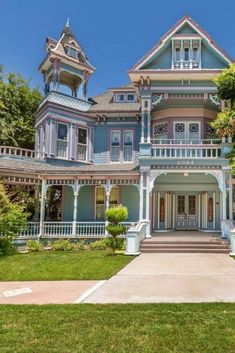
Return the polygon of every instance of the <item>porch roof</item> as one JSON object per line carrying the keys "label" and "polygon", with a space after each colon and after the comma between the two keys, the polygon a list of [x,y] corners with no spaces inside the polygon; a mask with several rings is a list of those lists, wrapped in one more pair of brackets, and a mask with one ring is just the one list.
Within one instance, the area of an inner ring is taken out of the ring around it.
{"label": "porch roof", "polygon": [[123,174],[127,173],[130,174],[138,174],[138,165],[135,163],[122,163],[90,164],[84,165],[77,162],[57,160],[48,158],[44,160],[35,159],[31,158],[9,157],[0,157],[0,172],[6,172],[6,171],[10,174],[11,171],[15,173],[15,172],[36,174],[57,175],[62,175],[73,174],[77,175],[92,174],[110,174],[114,173]]}

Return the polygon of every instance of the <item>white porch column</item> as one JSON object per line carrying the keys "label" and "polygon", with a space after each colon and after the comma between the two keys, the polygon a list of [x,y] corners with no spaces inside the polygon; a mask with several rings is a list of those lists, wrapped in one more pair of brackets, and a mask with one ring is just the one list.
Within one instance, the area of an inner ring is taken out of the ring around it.
{"label": "white porch column", "polygon": [[147,143],[150,143],[151,141],[151,115],[149,111],[147,114]]}
{"label": "white porch column", "polygon": [[223,173],[223,187],[222,198],[223,202],[222,215],[222,219],[225,220],[227,219],[227,198],[226,181],[226,175],[224,171]]}
{"label": "white porch column", "polygon": [[145,141],[144,133],[145,127],[145,114],[143,111],[141,114],[141,143],[144,143]]}
{"label": "white porch column", "polygon": [[[146,219],[150,221],[150,179],[150,175],[148,171],[146,174]],[[151,238],[150,229],[150,222],[149,223],[146,228],[146,238]]]}
{"label": "white porch column", "polygon": [[46,194],[48,189],[48,185],[46,184],[46,180],[44,179],[42,179],[41,192],[40,209],[40,228],[38,238],[39,238],[44,235],[44,226],[45,212],[45,208]]}
{"label": "white porch column", "polygon": [[232,180],[232,176],[230,171],[229,176],[229,220],[233,221],[233,193]]}
{"label": "white porch column", "polygon": [[199,192],[198,199],[198,227],[200,230],[201,226],[201,195]]}
{"label": "white porch column", "polygon": [[78,195],[80,187],[78,184],[78,181],[76,180],[74,185],[72,185],[73,190],[74,194],[74,198],[73,213],[73,222],[72,235],[75,236],[76,236],[76,231],[77,215],[78,198]]}
{"label": "white porch column", "polygon": [[216,194],[217,193],[213,192],[213,228],[215,231],[216,227]]}
{"label": "white porch column", "polygon": [[[105,195],[106,197],[105,202],[105,206],[106,210],[109,209],[110,205],[110,197],[111,187],[112,187],[110,183],[110,181],[108,181],[105,187]],[[108,225],[108,221],[106,219],[105,224],[106,227]],[[105,235],[108,235],[108,232],[105,228]]]}
{"label": "white porch column", "polygon": [[140,172],[140,178],[139,193],[140,197],[139,210],[139,220],[142,220],[143,218],[143,190],[144,192],[143,187],[143,172]]}

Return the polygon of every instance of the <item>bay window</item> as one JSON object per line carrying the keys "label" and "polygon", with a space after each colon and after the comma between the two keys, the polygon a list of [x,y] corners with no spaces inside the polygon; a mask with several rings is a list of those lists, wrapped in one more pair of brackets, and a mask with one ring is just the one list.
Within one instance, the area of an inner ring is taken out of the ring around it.
{"label": "bay window", "polygon": [[57,156],[61,158],[67,158],[68,152],[68,125],[63,123],[58,123],[57,128]]}
{"label": "bay window", "polygon": [[78,128],[77,137],[77,160],[86,161],[87,161],[87,150],[88,134],[87,129],[82,128]]}

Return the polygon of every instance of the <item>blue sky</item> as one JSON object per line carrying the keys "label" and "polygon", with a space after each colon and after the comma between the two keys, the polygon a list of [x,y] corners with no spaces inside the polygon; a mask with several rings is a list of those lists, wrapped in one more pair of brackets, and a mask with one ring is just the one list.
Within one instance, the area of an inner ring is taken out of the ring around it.
{"label": "blue sky", "polygon": [[1,19],[0,24],[0,63],[4,65],[6,71],[13,71],[21,73],[27,78],[31,78],[32,86],[39,85],[42,90],[42,79],[37,68],[44,56],[44,43],[46,35],[58,39],[69,15],[72,30],[84,48],[91,63],[96,67],[96,71],[89,83],[88,94],[92,96],[103,92],[109,87],[114,87],[128,82],[127,70],[154,45],[162,35],[184,15],[188,14],[208,32],[221,47],[227,51],[229,55],[235,58],[235,28],[234,24],[235,0],[144,0],[18,0],[0,0]]}

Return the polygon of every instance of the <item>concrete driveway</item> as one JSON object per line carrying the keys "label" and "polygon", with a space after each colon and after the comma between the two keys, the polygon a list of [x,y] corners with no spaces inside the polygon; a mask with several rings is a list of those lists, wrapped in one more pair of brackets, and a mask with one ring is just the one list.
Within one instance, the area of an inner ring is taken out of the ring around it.
{"label": "concrete driveway", "polygon": [[179,254],[175,253],[169,254],[155,254],[142,254],[135,259],[116,275],[106,282],[84,300],[85,303],[149,303],[172,302],[176,303],[183,302],[235,302],[235,260],[227,255],[221,254]]}

